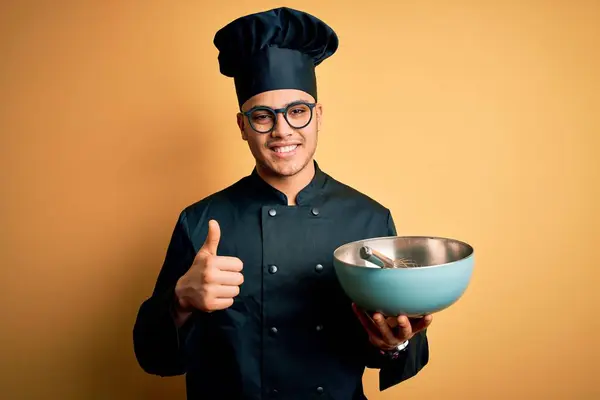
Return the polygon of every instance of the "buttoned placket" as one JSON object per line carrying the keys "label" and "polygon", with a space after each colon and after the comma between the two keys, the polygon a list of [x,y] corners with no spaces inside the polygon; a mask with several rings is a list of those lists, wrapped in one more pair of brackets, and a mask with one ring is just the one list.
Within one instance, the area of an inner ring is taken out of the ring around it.
{"label": "buttoned placket", "polygon": [[[263,206],[263,229],[268,229],[269,223],[277,219],[280,215],[280,211],[284,212],[287,206],[279,205]],[[278,335],[286,333],[280,331],[276,323],[270,320],[270,313],[269,306],[266,306],[264,315],[267,320],[265,326],[266,334],[270,341],[278,340]],[[285,268],[285,265],[280,265],[273,263],[269,259],[265,259],[265,279],[272,285],[276,285],[275,281],[281,268]],[[319,207],[299,204],[300,209],[306,209],[306,218],[318,218],[322,215]],[[313,273],[321,276],[325,268],[324,262],[320,262],[313,265]],[[312,329],[318,334],[321,334],[325,328],[323,321],[319,321]],[[270,395],[277,398],[281,389],[272,386],[269,390]],[[314,390],[318,394],[323,394],[325,390],[322,385],[317,385]],[[271,299],[266,299],[268,303]]]}
{"label": "buttoned placket", "polygon": [[[275,237],[278,229],[285,229],[277,223],[281,217],[283,222],[293,213],[297,213],[299,218],[319,219],[323,216],[319,200],[327,178],[316,166],[315,179],[296,196],[296,206],[288,206],[286,195],[268,185],[254,172],[254,178],[258,185],[255,190],[262,195],[267,202],[261,209],[263,244],[263,281],[262,285],[263,337],[263,352],[266,352],[265,358],[272,357],[277,348],[277,343],[281,341],[290,340],[285,336],[291,333],[285,331],[285,327],[278,326],[274,312],[279,307],[283,307],[274,296],[272,292],[277,292],[278,282],[290,279],[291,267],[285,259],[281,260],[279,255],[275,257],[282,250],[276,242],[281,238]],[[265,365],[264,385],[268,395],[276,398],[284,396],[282,389],[269,380],[277,375],[276,371],[269,372],[269,366]],[[304,273],[316,274],[317,279],[324,274],[326,260],[320,260],[311,266],[311,270]],[[318,319],[310,329],[318,335],[322,335],[325,328],[324,321]],[[314,388],[315,392],[319,394],[324,393],[324,387],[317,382]],[[293,265],[296,261],[291,261]]]}

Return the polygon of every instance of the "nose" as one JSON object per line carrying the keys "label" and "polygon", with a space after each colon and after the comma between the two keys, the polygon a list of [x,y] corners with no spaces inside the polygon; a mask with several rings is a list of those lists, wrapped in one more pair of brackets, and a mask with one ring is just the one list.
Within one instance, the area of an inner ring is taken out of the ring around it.
{"label": "nose", "polygon": [[275,121],[275,125],[271,133],[272,137],[284,137],[292,135],[292,129],[285,118],[283,113],[278,113]]}

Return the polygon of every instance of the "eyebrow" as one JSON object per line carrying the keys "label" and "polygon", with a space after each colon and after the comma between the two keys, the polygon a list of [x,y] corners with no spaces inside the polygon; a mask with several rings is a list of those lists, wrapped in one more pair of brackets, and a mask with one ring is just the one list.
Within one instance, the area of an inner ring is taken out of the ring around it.
{"label": "eyebrow", "polygon": [[[292,104],[300,102],[312,103],[307,99],[297,99],[292,101],[291,101],[283,105],[281,108],[285,108]],[[263,107],[270,108],[274,109],[275,108],[267,105],[260,104],[256,104],[254,105],[248,109],[248,111],[258,107]]]}

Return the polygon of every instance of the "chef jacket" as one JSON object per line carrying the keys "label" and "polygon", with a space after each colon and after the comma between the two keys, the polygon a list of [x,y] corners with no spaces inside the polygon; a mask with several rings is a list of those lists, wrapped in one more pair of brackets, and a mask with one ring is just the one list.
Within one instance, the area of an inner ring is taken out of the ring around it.
{"label": "chef jacket", "polygon": [[[367,334],[352,310],[351,302],[337,281],[332,260],[334,250],[340,245],[365,238],[397,235],[390,211],[372,199],[328,175],[314,162],[316,171],[313,180],[297,195],[297,206],[288,206],[287,196],[266,183],[254,170],[234,184],[185,208],[178,218],[152,295],[140,305],[133,333],[135,354],[140,365],[147,373],[163,376],[186,375],[187,399],[243,399],[366,399],[363,391],[362,378],[365,368],[379,368],[379,390],[384,390],[417,374],[429,359],[426,331],[414,336],[400,357],[394,360],[384,356],[368,340]],[[210,313],[195,312],[180,329],[174,323],[172,310],[175,283],[188,269],[206,237],[210,218],[217,220],[222,231],[217,255],[238,257],[243,263],[244,282],[231,307]]]}

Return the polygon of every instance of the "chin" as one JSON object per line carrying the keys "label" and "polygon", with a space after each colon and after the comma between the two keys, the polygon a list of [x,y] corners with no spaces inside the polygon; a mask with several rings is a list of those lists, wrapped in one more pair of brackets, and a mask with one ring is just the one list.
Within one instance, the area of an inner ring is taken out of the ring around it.
{"label": "chin", "polygon": [[308,159],[297,160],[293,159],[291,160],[269,160],[263,164],[266,168],[276,175],[284,177],[288,177],[293,176],[300,172],[305,168],[308,163]]}
{"label": "chin", "polygon": [[296,162],[289,162],[285,163],[279,162],[270,162],[266,165],[271,171],[277,175],[287,177],[295,175],[303,169],[305,165],[304,163]]}
{"label": "chin", "polygon": [[303,166],[299,166],[293,165],[295,166],[289,166],[282,168],[275,169],[278,174],[278,175],[288,177],[293,176],[300,172],[303,168]]}

